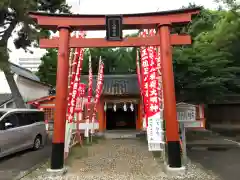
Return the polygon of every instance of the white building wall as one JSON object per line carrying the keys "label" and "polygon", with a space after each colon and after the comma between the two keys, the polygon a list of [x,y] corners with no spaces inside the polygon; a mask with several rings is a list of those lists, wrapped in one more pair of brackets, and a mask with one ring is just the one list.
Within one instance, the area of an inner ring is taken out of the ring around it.
{"label": "white building wall", "polygon": [[[50,87],[27,79],[16,75],[14,75],[14,77],[15,79],[20,92],[24,99],[25,100],[32,100],[43,97],[44,96],[48,96],[49,90]],[[0,81],[1,85],[0,92],[2,94],[7,93],[11,93],[11,91],[5,76],[3,72],[1,70],[0,73]]]}
{"label": "white building wall", "polygon": [[41,64],[41,58],[33,57],[30,57],[26,58],[19,58],[18,63],[20,66],[33,72],[37,72],[40,64]]}
{"label": "white building wall", "polygon": [[25,101],[29,101],[46,96],[48,96],[50,87],[33,81],[27,79],[20,76],[18,76],[17,79],[17,85],[19,89],[20,93],[21,93]]}
{"label": "white building wall", "polygon": [[[0,94],[11,93],[11,91],[7,81],[5,75],[1,70],[0,72],[0,86],[1,84],[0,90]],[[17,76],[15,74],[14,76],[15,80]]]}

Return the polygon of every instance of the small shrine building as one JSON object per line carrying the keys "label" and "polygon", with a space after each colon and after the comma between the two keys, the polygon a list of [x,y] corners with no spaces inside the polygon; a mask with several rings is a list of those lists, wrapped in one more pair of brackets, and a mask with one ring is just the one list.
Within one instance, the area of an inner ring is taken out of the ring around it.
{"label": "small shrine building", "polygon": [[[103,90],[100,99],[99,103],[97,105],[97,121],[94,126],[96,130],[102,132],[106,130],[129,129],[142,130],[142,118],[141,116],[143,107],[142,106],[141,99],[138,82],[136,73],[130,75],[104,75]],[[40,109],[43,109],[45,113],[45,118],[46,122],[54,119],[55,100],[55,96],[48,96],[27,102]],[[82,130],[86,125],[87,108],[84,106],[83,118],[80,122],[80,126]],[[80,78],[82,83],[88,84],[88,75],[84,75]],[[95,94],[94,90],[96,89],[96,80],[97,76],[93,76],[93,98]],[[86,105],[87,102],[87,92],[84,99]],[[92,99],[92,105],[94,100]],[[90,108],[93,109],[93,106]],[[92,113],[92,111],[89,112]]]}
{"label": "small shrine building", "polygon": [[[142,130],[143,119],[142,116],[143,106],[139,89],[138,80],[136,74],[129,74],[127,75],[104,75],[103,90],[100,99],[99,103],[97,105],[97,122],[95,122],[94,127],[96,131],[103,132],[107,130]],[[55,100],[55,96],[46,96],[27,103],[37,106],[39,109],[43,109],[45,113],[45,118],[46,122],[54,119]],[[200,120],[205,122],[203,111],[200,105],[196,105],[196,120]],[[85,107],[83,113],[83,118],[80,122],[80,129],[85,129],[86,125],[87,108]],[[96,80],[97,76],[93,76],[93,97],[95,94],[96,84]],[[81,78],[81,82],[88,84],[88,76],[84,74]],[[87,92],[84,99],[86,105],[87,100]],[[90,111],[90,118],[93,111]],[[93,109],[93,106],[90,107]]]}
{"label": "small shrine building", "polygon": [[[128,75],[104,75],[103,89],[97,109],[97,115],[99,130],[101,132],[108,130],[130,129],[141,130],[142,128],[142,108],[143,110],[142,104],[138,82],[137,75],[135,74],[130,74]],[[96,80],[97,76],[93,76],[93,90],[96,89]],[[82,76],[82,82],[87,83],[88,79],[88,76]]]}

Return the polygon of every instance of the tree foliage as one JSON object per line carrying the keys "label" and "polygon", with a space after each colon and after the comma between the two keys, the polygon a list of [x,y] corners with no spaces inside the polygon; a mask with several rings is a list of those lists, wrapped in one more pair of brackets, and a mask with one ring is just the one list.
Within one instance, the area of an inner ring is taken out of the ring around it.
{"label": "tree foliage", "polygon": [[[18,1],[1,0],[0,5],[0,27],[2,28],[0,36],[1,37],[0,44],[1,49],[7,46],[7,42],[12,33],[16,33],[19,35],[14,39],[14,43],[17,49],[22,48],[27,51],[32,42],[36,41],[40,34],[49,35],[48,31],[40,31],[33,19],[29,17],[28,12],[31,11],[44,11],[54,13],[69,12],[69,7],[66,5],[64,0],[54,0],[50,1],[44,0],[22,0],[20,4]],[[7,50],[4,54],[0,54],[5,56],[9,53]],[[1,59],[1,61],[7,60],[9,59]]]}
{"label": "tree foliage", "polygon": [[18,35],[13,37],[15,37],[14,42],[16,49],[22,48],[26,51],[29,51],[27,47],[37,44],[37,40],[40,35],[49,35],[49,31],[42,31],[38,28],[36,24],[28,15],[28,11],[44,11],[54,13],[68,12],[69,8],[65,3],[65,0],[23,0],[19,1],[15,0],[1,0],[0,3],[0,69],[3,70],[11,90],[14,99],[17,107],[25,107],[24,102],[13,78],[13,74],[10,72],[8,64],[9,56],[9,50],[7,46],[9,39],[14,33]]}
{"label": "tree foliage", "polygon": [[129,74],[136,73],[136,68],[135,64],[136,60],[134,54],[136,52],[134,48],[114,48],[116,49],[108,48],[91,48],[86,51],[85,60],[84,58],[83,72],[84,74],[88,74],[88,58],[91,53],[93,68],[93,73],[97,75],[98,68],[98,64],[100,55],[104,63],[104,73],[107,74]]}
{"label": "tree foliage", "polygon": [[49,49],[45,55],[41,58],[41,64],[37,73],[36,74],[41,80],[41,81],[45,82],[54,86],[56,85],[56,81],[57,63],[57,49]]}
{"label": "tree foliage", "polygon": [[193,22],[189,29],[189,33],[192,34],[194,43],[191,47],[178,47],[174,49],[174,62],[176,91],[179,97],[189,101],[208,102],[215,102],[222,99],[227,93],[236,93],[239,89],[237,81],[240,68],[237,56],[238,52],[236,49],[240,41],[240,37],[237,29],[240,29],[240,24],[235,13],[231,11],[214,11],[204,10]]}
{"label": "tree foliage", "polygon": [[[104,74],[132,74],[136,73],[136,49],[134,48],[114,48],[116,49],[108,48],[92,48],[88,49],[85,49],[84,54],[83,67],[82,72],[83,76],[88,74],[88,67],[89,57],[91,54],[92,67],[93,73],[95,76],[98,72],[99,59],[101,55],[101,57],[104,63]],[[41,81],[45,82],[54,86],[56,85],[57,59],[57,50],[55,49],[49,49],[45,55],[41,58],[42,62],[39,67],[37,74],[41,80]]]}

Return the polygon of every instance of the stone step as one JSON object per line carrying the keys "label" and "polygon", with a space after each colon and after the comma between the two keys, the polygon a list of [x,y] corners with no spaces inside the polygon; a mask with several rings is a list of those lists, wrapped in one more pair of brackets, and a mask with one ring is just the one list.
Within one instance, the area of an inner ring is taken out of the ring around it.
{"label": "stone step", "polygon": [[137,138],[140,133],[141,135],[141,132],[137,131],[127,131],[121,130],[123,131],[119,131],[115,130],[117,131],[107,131],[104,133],[104,137],[107,139],[128,139]]}

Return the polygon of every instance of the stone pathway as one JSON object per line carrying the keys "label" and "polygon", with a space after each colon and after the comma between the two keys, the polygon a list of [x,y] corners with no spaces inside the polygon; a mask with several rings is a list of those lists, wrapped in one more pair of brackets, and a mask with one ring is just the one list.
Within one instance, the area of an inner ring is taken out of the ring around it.
{"label": "stone pathway", "polygon": [[72,167],[68,173],[73,174],[77,173],[81,176],[85,176],[87,180],[88,179],[98,179],[102,178],[111,179],[127,179],[143,179],[148,178],[152,176],[157,176],[160,172],[160,174],[164,174],[161,169],[160,165],[154,160],[151,153],[146,150],[147,146],[141,142],[131,139],[115,139],[103,141],[103,144],[98,144],[89,149],[88,157],[79,161],[75,161],[72,165]]}
{"label": "stone pathway", "polygon": [[[181,177],[174,178],[168,177],[163,171],[163,164],[158,162],[154,158],[151,152],[147,151],[147,144],[139,140],[133,139],[112,139],[108,140],[105,140],[98,144],[88,147],[88,156],[80,159],[76,159],[71,162],[71,166],[68,171],[65,177],[50,177],[44,176],[34,178],[37,179],[56,179],[89,180],[154,180],[172,180],[176,179],[189,180],[221,180],[211,173],[212,172],[207,172],[193,164],[189,164],[188,169],[188,173]],[[33,177],[30,179],[34,179]]]}

